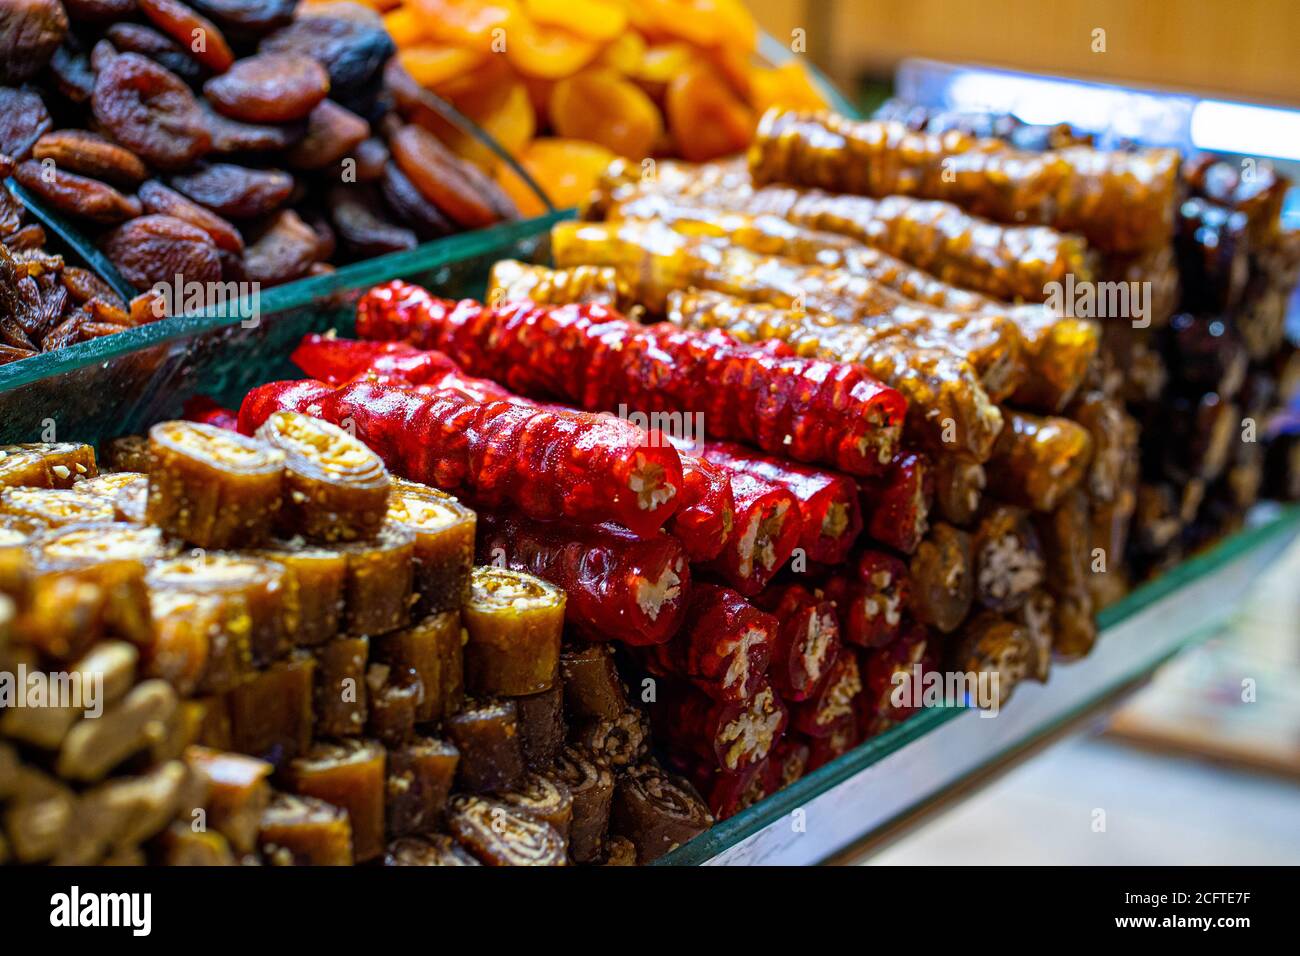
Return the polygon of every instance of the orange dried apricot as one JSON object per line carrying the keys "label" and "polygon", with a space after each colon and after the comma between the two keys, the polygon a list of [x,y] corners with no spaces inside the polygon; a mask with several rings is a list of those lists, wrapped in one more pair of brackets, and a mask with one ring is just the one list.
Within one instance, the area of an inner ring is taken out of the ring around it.
{"label": "orange dried apricot", "polygon": [[824,109],[827,105],[826,100],[813,84],[810,74],[801,61],[792,60],[774,68],[757,68],[751,75],[753,91],[751,101],[757,115],[761,115],[772,106],[788,109]]}
{"label": "orange dried apricot", "polygon": [[500,52],[499,46],[493,47],[502,37],[512,42],[515,36],[515,28],[525,21],[516,0],[416,0],[416,6],[423,13],[430,37],[453,45],[470,47],[485,52]]}
{"label": "orange dried apricot", "polygon": [[534,136],[536,125],[536,118],[527,89],[522,82],[516,81],[507,88],[504,96],[499,98],[485,111],[467,110],[468,114],[506,150],[512,154],[520,152]]}
{"label": "orange dried apricot", "polygon": [[646,41],[636,32],[629,31],[623,33],[607,45],[597,57],[597,64],[608,67],[624,75],[635,75],[640,68],[647,49]]}
{"label": "orange dried apricot", "polygon": [[488,55],[476,50],[423,42],[405,46],[399,42],[398,58],[409,74],[421,85],[436,90],[456,78],[470,73],[480,66]]}
{"label": "orange dried apricot", "polygon": [[587,140],[604,146],[617,154],[636,159],[648,155],[660,135],[663,125],[658,108],[640,88],[607,69],[595,68],[559,81],[553,91],[549,108],[551,122],[557,133],[564,138]]}
{"label": "orange dried apricot", "polygon": [[665,106],[669,128],[683,158],[695,162],[702,162],[739,152],[749,145],[755,125],[754,113],[729,88],[713,69],[706,64],[697,62],[692,64],[668,84]]}
{"label": "orange dried apricot", "polygon": [[395,44],[400,48],[411,46],[425,39],[428,35],[424,19],[419,10],[409,5],[397,8],[384,15],[383,20],[385,28]]}
{"label": "orange dried apricot", "polygon": [[619,3],[612,3],[607,0],[524,0],[524,10],[533,21],[539,24],[563,28],[583,38],[598,42],[611,42],[625,33],[629,18],[626,11]]}
{"label": "orange dried apricot", "polygon": [[519,71],[529,76],[554,79],[571,76],[591,62],[600,50],[600,44],[558,27],[522,22],[509,31],[505,52],[508,61]]}
{"label": "orange dried apricot", "polygon": [[[616,157],[612,152],[596,143],[555,138],[539,138],[529,144],[519,156],[519,163],[537,182],[558,209],[576,206],[587,200],[600,175]],[[523,180],[508,167],[503,166],[498,173],[498,182],[525,215],[538,215],[545,211],[541,202]]]}

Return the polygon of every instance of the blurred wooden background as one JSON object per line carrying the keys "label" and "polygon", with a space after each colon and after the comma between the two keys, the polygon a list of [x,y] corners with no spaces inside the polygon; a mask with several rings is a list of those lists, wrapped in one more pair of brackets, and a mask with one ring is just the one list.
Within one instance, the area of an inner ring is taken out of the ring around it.
{"label": "blurred wooden background", "polygon": [[[912,55],[1207,93],[1280,104],[1300,105],[1300,0],[914,0],[746,0],[762,26],[779,39],[787,39],[797,27],[807,31],[807,52],[852,96],[860,78],[888,79],[899,60]],[[1093,30],[1106,30],[1106,53],[1092,53]]]}

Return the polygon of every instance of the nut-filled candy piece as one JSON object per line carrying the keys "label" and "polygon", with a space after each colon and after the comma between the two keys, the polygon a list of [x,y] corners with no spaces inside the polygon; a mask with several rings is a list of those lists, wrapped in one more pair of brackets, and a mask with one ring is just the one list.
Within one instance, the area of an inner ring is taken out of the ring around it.
{"label": "nut-filled candy piece", "polygon": [[277,793],[262,815],[258,838],[259,850],[272,865],[352,866],[354,862],[352,834],[348,811],[323,800],[307,796]]}
{"label": "nut-filled candy piece", "polygon": [[468,601],[477,521],[475,513],[451,496],[434,488],[398,479],[394,481],[387,505],[387,521],[415,534],[414,565],[414,587],[418,598],[414,611],[416,617],[458,609]]}
{"label": "nut-filled candy piece", "polygon": [[611,828],[614,833],[630,840],[636,847],[638,860],[644,863],[652,862],[672,849],[689,841],[712,825],[713,818],[704,802],[688,781],[667,773],[656,765],[648,763],[630,769],[619,778],[611,813]]}
{"label": "nut-filled candy piece", "polygon": [[348,740],[335,743],[318,741],[302,756],[290,761],[284,771],[285,785],[294,793],[323,800],[346,810],[351,829],[353,854],[357,862],[364,862],[382,854],[384,850],[384,802],[386,778],[386,752],[378,742],[364,740]]}
{"label": "nut-filled candy piece", "polygon": [[565,839],[553,826],[501,801],[473,795],[460,795],[452,799],[449,810],[448,825],[453,836],[486,866],[562,866],[568,864]]}
{"label": "nut-filled candy piece", "polygon": [[486,792],[507,789],[517,785],[526,773],[519,733],[517,710],[514,701],[470,703],[464,710],[445,721],[445,731],[461,755],[457,771],[457,789],[473,792]]}
{"label": "nut-filled candy piece", "polygon": [[462,613],[469,640],[464,649],[466,687],[473,694],[514,696],[536,693],[551,686],[557,675],[566,600],[565,592],[532,575],[492,566],[474,568],[470,598]]}

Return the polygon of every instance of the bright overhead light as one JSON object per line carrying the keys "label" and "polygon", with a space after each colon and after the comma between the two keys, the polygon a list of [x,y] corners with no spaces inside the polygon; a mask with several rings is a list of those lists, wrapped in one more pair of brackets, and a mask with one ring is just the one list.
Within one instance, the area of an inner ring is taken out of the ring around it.
{"label": "bright overhead light", "polygon": [[1190,133],[1193,144],[1200,149],[1295,160],[1300,160],[1300,111],[1213,100],[1202,100],[1193,109]]}

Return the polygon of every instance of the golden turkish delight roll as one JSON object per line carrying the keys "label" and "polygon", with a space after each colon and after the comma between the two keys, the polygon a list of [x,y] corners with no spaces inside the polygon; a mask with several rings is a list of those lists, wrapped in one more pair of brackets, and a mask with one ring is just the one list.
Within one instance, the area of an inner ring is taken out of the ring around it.
{"label": "golden turkish delight roll", "polygon": [[476,513],[445,492],[420,484],[399,479],[394,481],[387,504],[387,521],[414,534],[414,587],[418,599],[412,613],[418,618],[458,609],[469,600],[477,521]]}
{"label": "golden turkish delight roll", "polygon": [[615,268],[580,265],[568,268],[555,269],[511,259],[497,261],[490,272],[485,302],[494,306],[510,301],[524,299],[540,304],[598,303],[625,312],[633,305],[629,287],[619,277]]}
{"label": "golden turkish delight roll", "polygon": [[1003,500],[1039,511],[1048,512],[1053,510],[1066,492],[1078,485],[1086,473],[1092,454],[1092,440],[1087,430],[1076,422],[1060,417],[1041,417],[1017,411],[1004,409],[1007,424],[999,438],[994,454],[986,464],[989,491]]}

